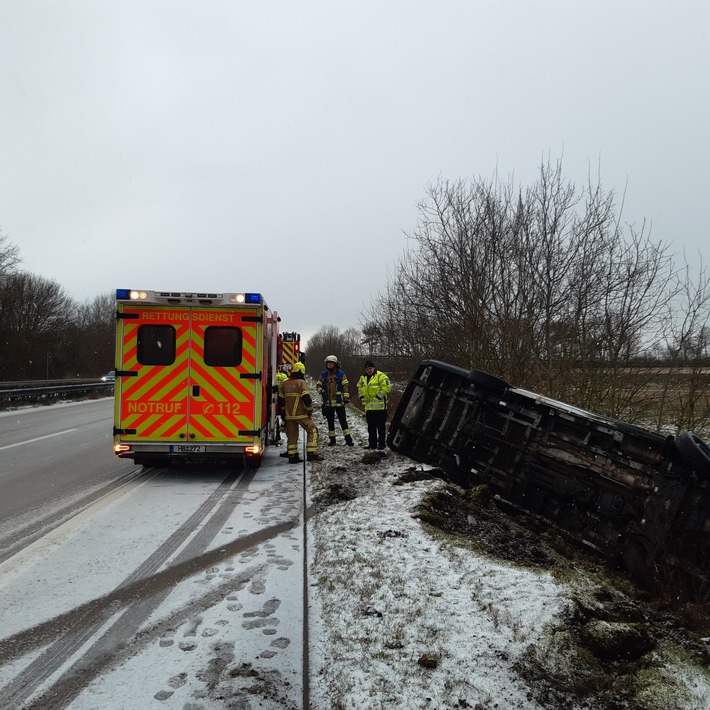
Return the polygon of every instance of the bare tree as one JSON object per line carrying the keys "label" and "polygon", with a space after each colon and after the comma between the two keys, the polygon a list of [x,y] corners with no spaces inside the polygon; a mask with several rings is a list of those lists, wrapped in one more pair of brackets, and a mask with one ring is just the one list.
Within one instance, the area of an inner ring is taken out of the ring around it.
{"label": "bare tree", "polygon": [[658,426],[662,424],[669,409],[674,412],[674,418],[678,429],[703,430],[710,426],[710,280],[704,261],[699,257],[698,265],[694,270],[686,261],[684,269],[677,274],[677,298],[668,304],[664,336],[659,348],[664,356],[664,367],[662,371],[666,376],[660,378],[657,387],[659,395],[656,409]]}
{"label": "bare tree", "polygon": [[75,361],[81,364],[81,372],[89,376],[101,375],[112,368],[115,360],[115,341],[116,307],[115,294],[111,292],[106,292],[79,306],[76,313],[73,332],[74,334],[72,346],[76,351]]}
{"label": "bare tree", "polygon": [[361,355],[362,347],[361,343],[362,339],[361,333],[357,329],[351,328],[341,332],[338,327],[331,325],[322,326],[308,341],[306,356],[307,370],[311,376],[316,377],[324,370],[324,359],[329,355],[335,355],[338,359],[350,379],[362,370]]}
{"label": "bare tree", "polygon": [[433,357],[466,367],[485,370],[520,385],[618,416],[627,412],[640,393],[618,385],[624,369],[658,334],[662,313],[672,294],[673,266],[665,244],[652,242],[645,226],[621,228],[614,207],[614,195],[591,181],[580,188],[563,179],[561,162],[541,164],[538,180],[524,191],[516,188],[511,180],[439,181],[427,188],[427,196],[419,205],[420,216],[417,227],[408,237],[412,246],[396,266],[383,293],[375,299],[362,327],[368,342],[397,351],[408,366],[421,357]]}
{"label": "bare tree", "polygon": [[11,243],[8,237],[0,232],[0,284],[3,277],[16,271],[17,266],[21,261],[19,254],[19,247]]}
{"label": "bare tree", "polygon": [[65,339],[70,328],[74,314],[74,303],[59,284],[44,278],[21,272],[8,274],[0,285],[0,379],[10,380],[31,379],[64,376],[65,369],[71,368],[72,363],[68,360]]}

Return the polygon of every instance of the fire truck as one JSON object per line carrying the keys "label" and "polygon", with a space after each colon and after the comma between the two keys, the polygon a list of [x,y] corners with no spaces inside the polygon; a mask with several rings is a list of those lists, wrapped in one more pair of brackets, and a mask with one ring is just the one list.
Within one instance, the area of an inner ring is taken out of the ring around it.
{"label": "fire truck", "polygon": [[282,369],[290,371],[293,364],[302,361],[302,354],[300,348],[300,334],[296,332],[285,332],[279,336],[279,363]]}
{"label": "fire truck", "polygon": [[114,451],[120,458],[131,458],[138,464],[237,460],[252,468],[258,467],[266,445],[278,442],[277,411],[274,390],[275,375],[280,357],[277,313],[270,310],[260,293],[207,293],[147,291],[119,288],[116,292],[117,316],[115,368]]}

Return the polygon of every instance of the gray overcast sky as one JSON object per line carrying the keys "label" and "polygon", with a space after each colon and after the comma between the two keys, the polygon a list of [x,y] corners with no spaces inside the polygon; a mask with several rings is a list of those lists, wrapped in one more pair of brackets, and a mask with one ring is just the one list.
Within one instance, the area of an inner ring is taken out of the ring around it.
{"label": "gray overcast sky", "polygon": [[346,2],[211,0],[0,0],[0,230],[20,247],[24,270],[56,280],[81,302],[119,287],[168,290],[260,291],[282,317],[282,328],[310,336],[322,325],[354,327],[406,247],[405,233],[417,225],[416,203],[435,179],[513,174],[524,185],[534,180],[541,159],[563,157],[565,177],[580,183],[599,170],[604,187],[626,193],[624,216],[626,222],[652,221],[654,239],[671,241],[676,252],[707,256],[710,219],[710,2],[706,0],[362,0]]}

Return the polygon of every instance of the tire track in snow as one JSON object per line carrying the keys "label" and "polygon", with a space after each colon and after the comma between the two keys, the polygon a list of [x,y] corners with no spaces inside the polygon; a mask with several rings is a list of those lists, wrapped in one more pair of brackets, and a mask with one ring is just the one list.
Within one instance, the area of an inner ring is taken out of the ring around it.
{"label": "tire track in snow", "polygon": [[88,495],[24,527],[7,538],[0,541],[0,565],[21,552],[31,545],[94,505],[106,498],[147,481],[159,473],[154,469],[142,469],[138,468],[105,485]]}
{"label": "tire track in snow", "polygon": [[[92,649],[91,657],[85,655],[66,672],[50,687],[28,704],[22,706],[22,710],[61,710],[69,706],[93,680],[112,667],[116,662],[135,654],[171,629],[198,613],[220,601],[233,590],[235,585],[244,584],[269,565],[265,563],[249,569],[200,596],[193,599],[185,606],[128,638],[129,634],[121,634],[122,639],[116,638],[118,645],[111,647],[101,656]],[[176,577],[171,573],[178,570],[181,581],[250,549],[295,528],[300,524],[300,520],[293,520],[258,531],[180,566],[179,570],[175,567],[156,576],[156,594],[169,593],[176,582]],[[106,603],[118,603],[110,595],[102,600]],[[0,707],[4,710],[18,710],[16,706]]]}
{"label": "tire track in snow", "polygon": [[[41,645],[49,640],[52,644],[3,689],[1,709],[10,710],[48,707],[42,697],[49,693],[52,708],[65,707],[113,658],[113,651],[134,634],[140,625],[170,592],[176,581],[202,568],[191,563],[217,534],[255,475],[254,471],[247,470],[242,476],[234,495],[227,498],[214,518],[204,526],[176,559],[177,564],[161,573],[157,573],[231,489],[239,474],[232,471],[192,515],[112,593],[39,626],[11,637],[0,643],[0,660],[6,661]],[[22,705],[45,682],[74,656],[114,616],[113,620],[99,639],[34,704]],[[198,559],[203,562],[214,554],[208,554]],[[129,608],[116,616],[121,606]],[[81,674],[80,683],[74,676]]]}

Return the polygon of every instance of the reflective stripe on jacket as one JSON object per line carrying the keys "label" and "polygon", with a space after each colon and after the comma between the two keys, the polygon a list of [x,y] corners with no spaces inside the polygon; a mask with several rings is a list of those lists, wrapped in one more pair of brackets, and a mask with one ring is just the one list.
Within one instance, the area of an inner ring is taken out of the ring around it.
{"label": "reflective stripe on jacket", "polygon": [[357,385],[360,398],[364,405],[365,411],[383,410],[387,410],[387,396],[390,391],[390,382],[388,376],[384,373],[379,371],[375,371],[372,376],[362,375]]}
{"label": "reflective stripe on jacket", "polygon": [[289,420],[307,419],[311,415],[313,408],[312,399],[305,380],[301,378],[290,377],[281,386],[281,395],[279,403],[283,402],[284,412],[284,419]]}
{"label": "reflective stripe on jacket", "polygon": [[344,404],[344,398],[349,400],[349,382],[343,370],[338,369],[331,371],[327,370],[323,371],[317,384],[317,390],[321,397],[325,406],[340,406]]}

